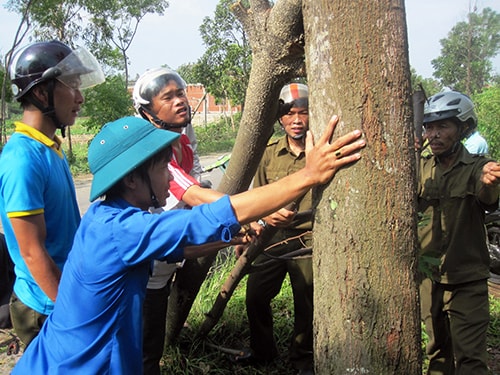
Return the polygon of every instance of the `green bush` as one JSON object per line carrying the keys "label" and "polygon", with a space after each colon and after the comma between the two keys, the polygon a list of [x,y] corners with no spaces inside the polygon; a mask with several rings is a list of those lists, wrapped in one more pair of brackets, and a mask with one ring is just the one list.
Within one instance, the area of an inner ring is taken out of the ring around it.
{"label": "green bush", "polygon": [[[241,113],[233,114],[233,120],[227,117],[223,117],[217,121],[206,126],[199,126],[195,127],[195,131],[198,142],[198,148],[197,150],[199,155],[204,155],[212,153],[219,153],[230,152],[234,146],[241,119]],[[280,137],[284,135],[284,132],[278,122],[274,126],[274,132],[272,138]]]}
{"label": "green bush", "polygon": [[76,143],[72,143],[72,153],[69,153],[65,147],[65,149],[70,167],[71,172],[74,177],[82,175],[90,174],[87,157],[88,143],[86,142],[78,142]]}
{"label": "green bush", "polygon": [[232,118],[228,117],[223,117],[213,123],[208,124],[205,126],[198,126],[194,128],[198,143],[197,151],[199,155],[205,155],[211,153],[217,153],[228,152],[232,150],[236,137],[238,131],[241,118],[241,114],[237,112]]}
{"label": "green bush", "polygon": [[496,298],[490,294],[490,322],[487,335],[488,347],[500,349],[500,298]]}

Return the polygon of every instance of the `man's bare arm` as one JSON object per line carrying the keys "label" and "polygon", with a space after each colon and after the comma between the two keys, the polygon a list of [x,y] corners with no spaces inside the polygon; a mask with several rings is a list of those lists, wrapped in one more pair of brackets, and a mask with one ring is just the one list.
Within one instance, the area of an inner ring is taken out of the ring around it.
{"label": "man's bare arm", "polygon": [[61,271],[50,256],[44,245],[46,236],[46,228],[43,213],[38,215],[10,218],[12,225],[20,250],[21,255],[34,279],[47,296],[54,302],[56,298],[61,275]]}

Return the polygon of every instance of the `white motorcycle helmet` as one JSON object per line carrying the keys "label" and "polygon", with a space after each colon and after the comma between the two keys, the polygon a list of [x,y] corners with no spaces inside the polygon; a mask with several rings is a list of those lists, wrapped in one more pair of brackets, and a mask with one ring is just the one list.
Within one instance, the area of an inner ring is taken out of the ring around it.
{"label": "white motorcycle helmet", "polygon": [[[161,90],[166,85],[172,80],[176,83],[178,88],[186,90],[187,86],[186,82],[181,77],[178,73],[168,68],[162,67],[148,70],[142,75],[139,78],[134,86],[133,93],[133,98],[134,106],[138,114],[143,118],[149,121],[147,114],[151,116],[156,124],[161,127],[167,129],[182,127],[187,126],[191,119],[191,115],[189,115],[189,121],[182,125],[178,126],[166,123],[157,117],[149,108],[152,100]],[[188,105],[189,111],[191,109]]]}

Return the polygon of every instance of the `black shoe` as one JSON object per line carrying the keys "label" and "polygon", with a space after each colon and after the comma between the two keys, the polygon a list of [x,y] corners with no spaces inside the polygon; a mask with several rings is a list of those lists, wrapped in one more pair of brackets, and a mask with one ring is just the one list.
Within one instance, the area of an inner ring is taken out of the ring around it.
{"label": "black shoe", "polygon": [[310,368],[306,368],[308,369],[302,369],[298,371],[297,375],[314,375],[314,370]]}

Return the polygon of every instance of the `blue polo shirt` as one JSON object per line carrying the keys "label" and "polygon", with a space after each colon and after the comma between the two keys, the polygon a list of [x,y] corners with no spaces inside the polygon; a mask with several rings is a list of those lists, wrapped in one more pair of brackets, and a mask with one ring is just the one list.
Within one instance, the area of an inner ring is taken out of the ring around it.
{"label": "blue polo shirt", "polygon": [[39,334],[30,344],[15,368],[12,374],[142,374],[142,305],[153,259],[164,259],[172,263],[183,259],[183,248],[189,245],[197,245],[221,240],[227,243],[240,228],[227,195],[213,203],[195,207],[191,210],[175,210],[152,214],[131,206],[123,200],[93,203],[85,214],[75,237],[74,244],[63,272],[54,311],[48,318]]}
{"label": "blue polo shirt", "polygon": [[20,122],[16,122],[16,130],[4,147],[0,155],[0,214],[10,255],[15,265],[16,280],[14,290],[19,299],[26,305],[42,314],[48,315],[53,310],[53,303],[38,286],[31,275],[22,257],[9,218],[43,214],[46,226],[45,248],[60,269],[62,269],[72,245],[75,232],[81,220],[73,182],[65,155],[62,151],[59,138],[52,140],[37,130]]}

